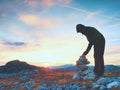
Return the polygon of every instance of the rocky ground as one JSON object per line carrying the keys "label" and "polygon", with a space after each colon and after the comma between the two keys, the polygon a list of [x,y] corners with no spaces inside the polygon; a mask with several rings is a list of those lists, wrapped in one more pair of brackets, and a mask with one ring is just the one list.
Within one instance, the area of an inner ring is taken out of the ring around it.
{"label": "rocky ground", "polygon": [[108,90],[106,89],[115,90],[120,90],[120,73],[116,71],[111,72],[113,73],[108,73],[106,72],[104,76],[105,77],[98,78],[100,79],[90,80],[85,80],[87,81],[79,80],[72,80],[72,76],[74,72],[73,70],[67,71],[61,70],[57,70],[53,71],[47,70],[50,72],[48,73],[42,73],[38,72],[40,73],[28,74],[23,74],[15,76],[11,76],[10,78],[1,78],[0,81],[0,90]]}
{"label": "rocky ground", "polygon": [[[40,70],[36,71],[32,71],[28,70],[21,73],[4,73],[0,73],[0,90],[120,90],[120,68],[116,66],[110,65],[108,66],[106,66],[106,70],[104,76],[104,77],[99,78],[92,80],[73,80],[72,78],[75,71],[74,69],[69,69],[65,68],[59,69],[54,69],[44,68],[44,72]],[[92,67],[91,69],[93,69]]]}

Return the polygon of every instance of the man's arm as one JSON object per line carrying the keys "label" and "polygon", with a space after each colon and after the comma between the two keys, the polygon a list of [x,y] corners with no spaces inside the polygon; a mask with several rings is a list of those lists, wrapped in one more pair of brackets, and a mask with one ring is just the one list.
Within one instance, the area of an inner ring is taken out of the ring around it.
{"label": "man's arm", "polygon": [[86,51],[81,55],[87,55],[89,52],[92,46],[92,43],[89,43],[87,48]]}

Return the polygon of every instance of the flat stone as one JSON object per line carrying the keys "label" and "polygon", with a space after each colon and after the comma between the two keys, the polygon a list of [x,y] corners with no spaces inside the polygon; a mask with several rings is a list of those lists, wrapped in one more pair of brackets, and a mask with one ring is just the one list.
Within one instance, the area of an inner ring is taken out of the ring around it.
{"label": "flat stone", "polygon": [[79,70],[83,71],[88,69],[88,66],[84,65],[79,65],[81,66],[76,66],[80,69]]}

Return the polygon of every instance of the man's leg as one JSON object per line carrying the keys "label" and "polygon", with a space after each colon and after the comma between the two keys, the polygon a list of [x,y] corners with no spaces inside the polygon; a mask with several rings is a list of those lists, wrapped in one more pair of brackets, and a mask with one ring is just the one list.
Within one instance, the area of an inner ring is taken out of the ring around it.
{"label": "man's leg", "polygon": [[105,46],[104,42],[101,42],[100,46],[101,45],[100,47],[99,45],[99,49],[98,56],[99,54],[98,59],[99,60],[98,67],[98,75],[101,76],[104,74],[104,44]]}
{"label": "man's leg", "polygon": [[98,72],[99,65],[99,61],[98,58],[99,60],[98,53],[98,49],[96,45],[94,47],[94,64],[95,62],[94,73],[97,74]]}
{"label": "man's leg", "polygon": [[95,63],[94,72],[96,75],[98,73],[98,69],[99,63],[98,59],[96,55],[94,55],[94,60],[95,58],[94,63]]}
{"label": "man's leg", "polygon": [[100,58],[99,61],[98,74],[100,76],[102,76],[104,73],[104,62],[103,58]]}
{"label": "man's leg", "polygon": [[104,53],[105,41],[104,39],[97,40],[100,41],[95,45],[94,46],[94,52],[95,64],[94,73],[98,75],[98,76],[102,76],[104,73],[104,56],[103,58]]}

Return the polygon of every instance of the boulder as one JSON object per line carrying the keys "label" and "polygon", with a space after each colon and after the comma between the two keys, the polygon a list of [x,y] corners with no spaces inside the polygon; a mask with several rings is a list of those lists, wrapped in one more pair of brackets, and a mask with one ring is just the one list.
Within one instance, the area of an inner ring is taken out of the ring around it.
{"label": "boulder", "polygon": [[110,89],[113,87],[120,87],[120,82],[116,81],[114,81],[112,82],[108,84],[107,83],[107,88]]}
{"label": "boulder", "polygon": [[22,82],[26,82],[30,80],[31,79],[27,76],[22,76],[18,79]]}
{"label": "boulder", "polygon": [[100,77],[97,81],[97,84],[104,85],[105,85],[112,82],[112,79],[103,77],[101,79]]}
{"label": "boulder", "polygon": [[80,79],[80,75],[79,72],[78,72],[74,73],[74,74],[72,79],[76,80]]}
{"label": "boulder", "polygon": [[103,85],[101,85],[99,89],[100,90],[107,90],[107,87]]}

